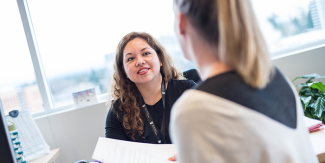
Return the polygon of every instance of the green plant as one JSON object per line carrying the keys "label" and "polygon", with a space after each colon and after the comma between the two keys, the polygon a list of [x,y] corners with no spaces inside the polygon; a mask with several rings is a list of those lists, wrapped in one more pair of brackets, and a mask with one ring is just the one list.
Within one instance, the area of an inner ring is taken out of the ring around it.
{"label": "green plant", "polygon": [[321,76],[315,73],[313,74],[312,74],[300,76],[296,78],[291,82],[293,82],[299,78],[308,79],[305,83],[300,84],[296,87],[301,87],[299,94],[302,105],[304,109],[304,112],[305,116],[310,118],[322,120],[323,123],[325,123],[325,86],[323,85],[321,81],[315,81],[313,80],[320,79],[325,79],[325,76]]}

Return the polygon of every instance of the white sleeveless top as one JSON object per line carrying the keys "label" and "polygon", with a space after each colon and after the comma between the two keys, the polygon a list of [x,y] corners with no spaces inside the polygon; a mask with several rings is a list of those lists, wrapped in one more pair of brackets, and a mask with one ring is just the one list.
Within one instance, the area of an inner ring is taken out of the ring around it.
{"label": "white sleeveless top", "polygon": [[223,98],[198,90],[187,90],[174,105],[172,110],[170,126],[170,130],[172,141],[176,146],[177,156],[177,162],[182,163],[278,163],[316,163],[318,160],[310,142],[307,128],[304,126],[303,113],[299,98],[295,90],[293,92],[295,93],[297,117],[297,125],[296,129],[288,127],[258,112]]}

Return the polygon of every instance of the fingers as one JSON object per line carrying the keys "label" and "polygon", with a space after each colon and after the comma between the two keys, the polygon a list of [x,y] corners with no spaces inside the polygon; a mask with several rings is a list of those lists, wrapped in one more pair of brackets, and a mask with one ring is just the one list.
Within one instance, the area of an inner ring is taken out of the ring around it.
{"label": "fingers", "polygon": [[168,159],[170,161],[176,161],[176,155],[173,156]]}

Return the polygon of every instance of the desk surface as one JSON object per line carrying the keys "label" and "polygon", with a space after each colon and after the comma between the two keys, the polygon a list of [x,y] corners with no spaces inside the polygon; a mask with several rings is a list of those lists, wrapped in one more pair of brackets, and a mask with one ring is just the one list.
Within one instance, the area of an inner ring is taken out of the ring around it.
{"label": "desk surface", "polygon": [[28,163],[50,163],[54,162],[56,158],[57,158],[60,153],[60,149],[58,148],[56,149],[54,149],[50,151],[50,153],[43,156],[37,159],[27,162]]}
{"label": "desk surface", "polygon": [[[322,130],[315,132],[309,134],[311,142],[313,146],[314,151],[317,155],[319,160],[319,162],[325,162],[325,129],[322,129]],[[50,151],[50,153],[39,158],[31,161],[27,163],[53,163],[60,153],[60,149],[58,148]]]}
{"label": "desk surface", "polygon": [[310,135],[310,139],[314,149],[314,151],[317,155],[319,160],[319,162],[325,162],[325,129],[322,129],[322,130],[308,134]]}

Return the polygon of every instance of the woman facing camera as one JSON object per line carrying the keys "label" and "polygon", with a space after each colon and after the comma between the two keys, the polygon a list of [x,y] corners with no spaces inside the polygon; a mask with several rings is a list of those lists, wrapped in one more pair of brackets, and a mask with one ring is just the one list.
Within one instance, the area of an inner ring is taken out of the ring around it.
{"label": "woman facing camera", "polygon": [[170,125],[172,141],[176,145],[177,157],[177,162],[184,163],[208,163],[212,162],[221,163],[302,163],[318,162],[310,142],[307,130],[303,121],[303,110],[295,89],[278,70],[272,66],[265,42],[259,29],[249,0],[175,0],[174,3],[176,35],[186,58],[193,61],[199,70],[203,81],[194,89],[186,91],[173,106]]}
{"label": "woman facing camera", "polygon": [[123,37],[117,48],[114,66],[114,71],[111,92],[113,99],[106,121],[106,137],[111,138],[138,142],[170,144],[169,129],[170,113],[172,105],[185,90],[190,88],[196,84],[190,80],[183,80],[182,74],[176,69],[172,60],[160,43],[147,33],[142,33],[132,32]]}

